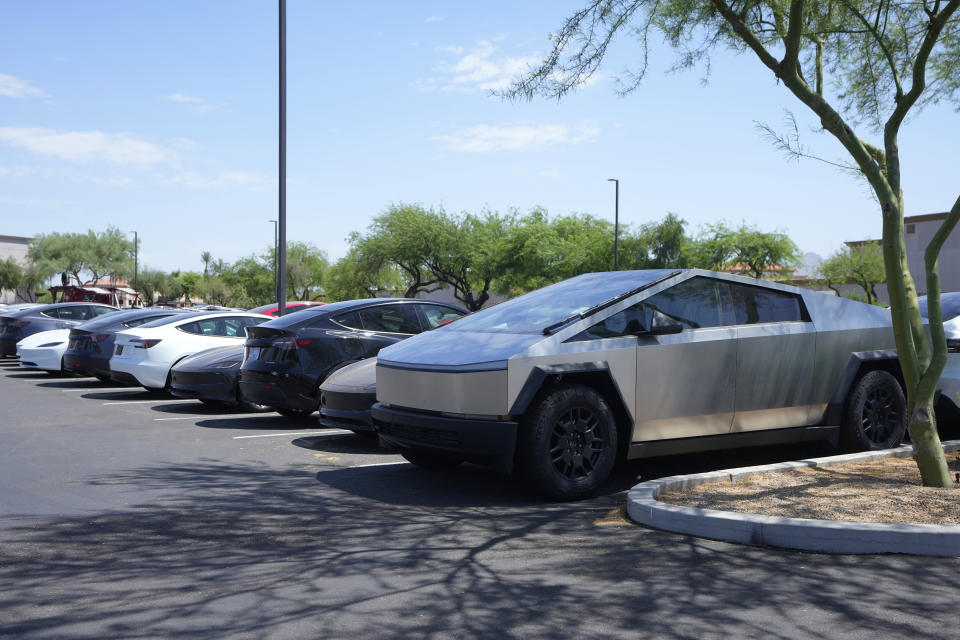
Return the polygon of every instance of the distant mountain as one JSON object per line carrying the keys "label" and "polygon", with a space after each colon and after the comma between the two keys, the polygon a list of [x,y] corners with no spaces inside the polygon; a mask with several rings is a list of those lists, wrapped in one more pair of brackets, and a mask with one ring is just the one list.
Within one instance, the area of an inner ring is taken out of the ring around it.
{"label": "distant mountain", "polygon": [[815,277],[819,265],[823,262],[823,258],[818,253],[808,252],[803,255],[801,263],[794,275],[810,277]]}

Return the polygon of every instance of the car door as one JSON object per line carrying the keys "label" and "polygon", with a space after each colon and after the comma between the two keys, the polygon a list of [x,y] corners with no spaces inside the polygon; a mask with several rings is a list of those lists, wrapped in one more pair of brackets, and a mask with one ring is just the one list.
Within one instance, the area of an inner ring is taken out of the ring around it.
{"label": "car door", "polygon": [[80,324],[92,317],[89,306],[83,305],[74,305],[67,307],[61,307],[58,311],[58,328],[71,328]]}
{"label": "car door", "polygon": [[420,323],[425,331],[433,329],[450,323],[466,315],[466,312],[437,304],[419,303],[416,304],[420,317]]}
{"label": "car door", "polygon": [[737,373],[735,415],[731,431],[740,432],[803,426],[815,423],[822,415],[825,405],[814,403],[814,370],[817,341],[816,331],[799,295],[766,287],[724,281],[720,286],[724,307],[734,313],[737,330]]}
{"label": "car door", "polygon": [[734,417],[737,380],[737,331],[735,327],[725,326],[718,283],[715,279],[697,275],[644,300],[638,307],[634,320],[649,328],[656,314],[662,324],[664,316],[683,328],[679,333],[639,337],[637,346],[636,411],[633,441],[646,441],[724,434],[729,433]]}

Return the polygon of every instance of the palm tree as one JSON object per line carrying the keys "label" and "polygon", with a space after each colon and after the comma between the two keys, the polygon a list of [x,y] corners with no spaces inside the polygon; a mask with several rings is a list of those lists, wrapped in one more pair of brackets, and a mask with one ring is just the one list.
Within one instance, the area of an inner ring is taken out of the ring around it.
{"label": "palm tree", "polygon": [[203,251],[200,256],[202,261],[204,265],[204,270],[203,275],[205,279],[208,275],[209,266],[212,260],[212,254],[208,251]]}

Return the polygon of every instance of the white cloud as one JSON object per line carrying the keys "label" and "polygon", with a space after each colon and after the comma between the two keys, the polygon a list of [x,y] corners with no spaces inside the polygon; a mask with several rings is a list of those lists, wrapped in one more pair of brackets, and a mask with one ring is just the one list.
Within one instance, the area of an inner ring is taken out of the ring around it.
{"label": "white cloud", "polygon": [[442,90],[483,91],[492,91],[506,88],[516,78],[541,62],[537,56],[497,56],[495,43],[488,40],[481,40],[474,48],[467,50],[461,47],[438,47],[437,52],[449,54],[457,58],[452,62],[443,62],[437,65],[434,70],[442,74],[442,81],[432,77],[424,81],[418,81],[418,88],[425,90],[438,85]]}
{"label": "white cloud", "polygon": [[0,96],[16,98],[39,97],[47,97],[47,93],[40,89],[17,77],[10,75],[0,74]]}
{"label": "white cloud", "polygon": [[0,129],[0,141],[10,146],[24,149],[36,155],[55,157],[70,162],[81,164],[100,162],[118,165],[130,165],[138,167],[147,167],[160,165],[179,166],[179,155],[172,149],[122,133],[117,134],[98,131],[62,131],[40,127],[24,127],[18,128],[6,127]]}
{"label": "white cloud", "polygon": [[444,18],[439,16],[428,16],[425,21],[428,23],[433,23],[440,22],[444,21]]}
{"label": "white cloud", "polygon": [[520,125],[478,125],[466,128],[449,135],[435,137],[445,149],[476,153],[503,151],[532,151],[559,145],[574,145],[591,142],[599,135],[600,129],[593,124],[585,123],[574,127],[562,124]]}
{"label": "white cloud", "polygon": [[195,141],[187,138],[171,138],[166,141],[169,146],[180,151],[190,151],[200,149],[201,145]]}
{"label": "white cloud", "polygon": [[11,165],[13,166],[0,167],[0,176],[7,177],[25,177],[33,174],[34,170],[30,167],[19,165]]}
{"label": "white cloud", "polygon": [[276,186],[276,177],[264,173],[245,171],[221,171],[213,176],[207,176],[194,172],[185,172],[170,178],[168,182],[185,186],[189,188],[205,189],[228,188],[243,188],[255,191],[267,190]]}
{"label": "white cloud", "polygon": [[218,107],[215,105],[202,98],[176,93],[165,96],[165,99],[172,102],[188,105],[202,112],[212,111]]}

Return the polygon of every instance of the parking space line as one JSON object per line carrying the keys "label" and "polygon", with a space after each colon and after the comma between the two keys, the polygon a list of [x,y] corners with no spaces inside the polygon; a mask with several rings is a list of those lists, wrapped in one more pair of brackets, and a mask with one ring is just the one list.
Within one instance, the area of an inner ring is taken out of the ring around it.
{"label": "parking space line", "polygon": [[122,405],[135,404],[150,403],[154,404],[159,403],[165,403],[163,404],[171,403],[198,402],[194,399],[183,399],[179,400],[139,400],[108,402],[102,403],[103,406],[114,405]]}
{"label": "parking space line", "polygon": [[360,465],[356,465],[348,468],[356,469],[357,468],[365,468],[385,466],[407,465],[412,464],[409,462],[404,460],[404,461],[389,462],[381,463],[375,463]]}
{"label": "parking space line", "polygon": [[351,434],[351,431],[337,429],[339,430],[330,430],[306,432],[298,432],[284,433],[268,434],[241,436],[234,436],[233,439],[261,438],[264,437],[276,437],[298,435],[340,435]]}
{"label": "parking space line", "polygon": [[219,414],[197,415],[160,418],[154,418],[153,421],[189,420],[190,419],[213,419],[230,418],[249,417],[249,414],[243,413],[245,414]]}

